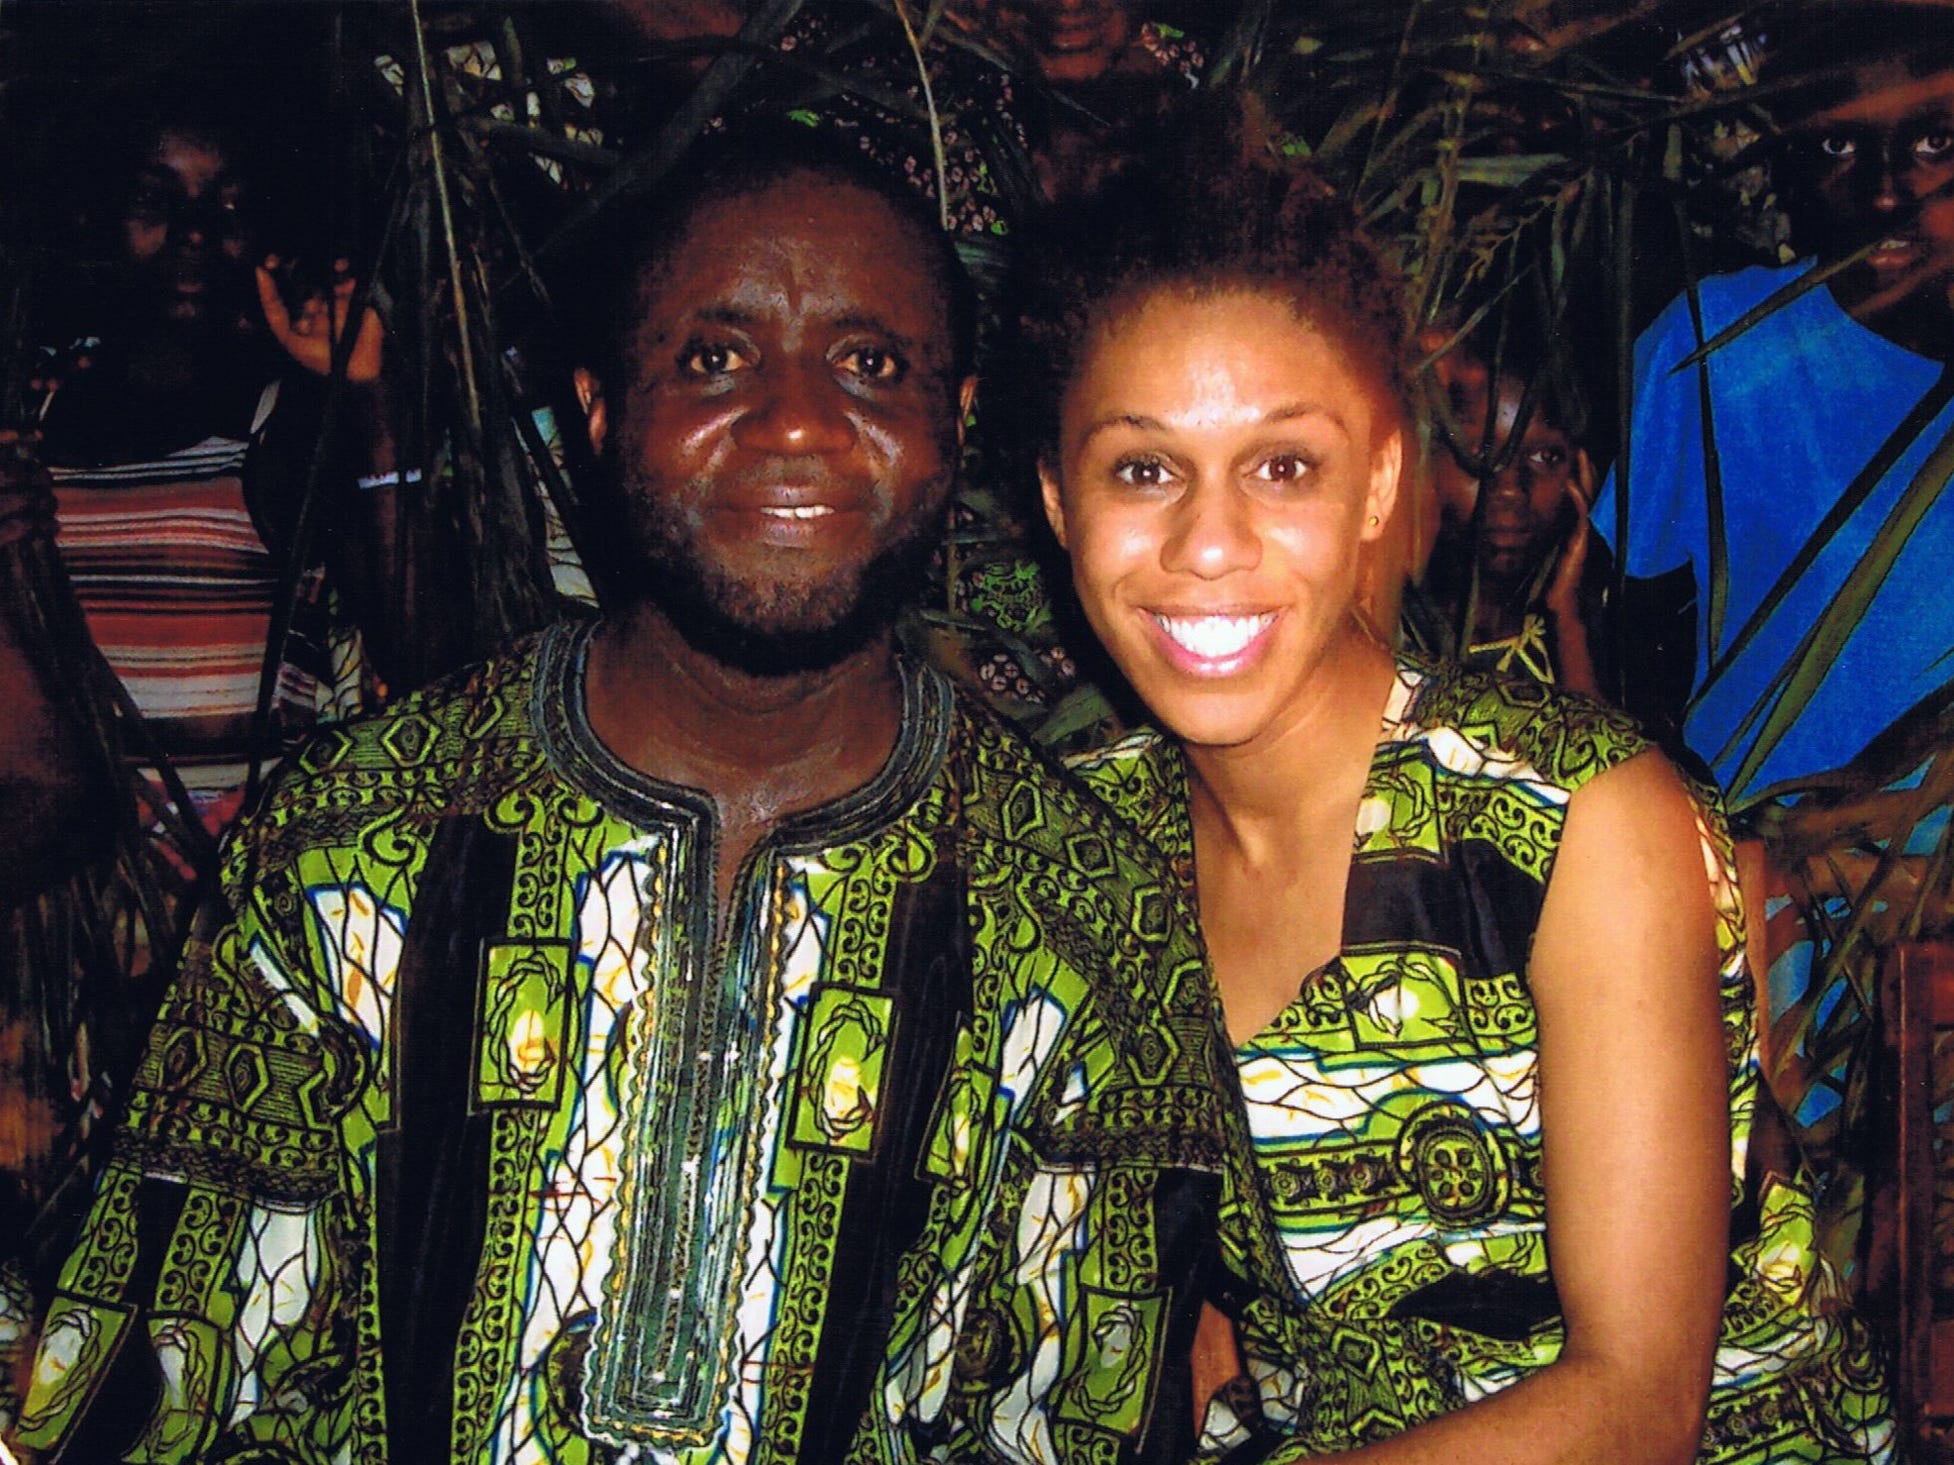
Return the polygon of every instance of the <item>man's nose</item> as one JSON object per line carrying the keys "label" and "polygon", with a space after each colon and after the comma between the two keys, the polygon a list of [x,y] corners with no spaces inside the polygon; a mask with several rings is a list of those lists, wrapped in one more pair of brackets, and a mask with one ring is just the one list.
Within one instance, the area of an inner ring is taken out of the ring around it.
{"label": "man's nose", "polygon": [[1226,485],[1196,484],[1171,507],[1172,523],[1161,553],[1162,568],[1173,573],[1189,573],[1204,579],[1216,579],[1235,571],[1253,569],[1260,561],[1261,544],[1253,520],[1254,508],[1245,496]]}
{"label": "man's nose", "polygon": [[734,440],[749,450],[792,456],[829,454],[844,451],[854,443],[855,431],[844,404],[843,391],[824,362],[812,367],[790,362],[763,373],[758,401],[735,423]]}

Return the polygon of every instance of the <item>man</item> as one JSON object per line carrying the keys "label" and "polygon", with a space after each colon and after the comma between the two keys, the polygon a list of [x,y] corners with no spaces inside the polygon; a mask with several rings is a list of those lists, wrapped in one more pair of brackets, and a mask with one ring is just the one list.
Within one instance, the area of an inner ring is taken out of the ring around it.
{"label": "man", "polygon": [[725,152],[662,201],[607,313],[621,335],[578,382],[619,502],[608,565],[618,608],[597,627],[564,625],[303,754],[229,852],[230,919],[196,950],[154,1036],[121,1148],[46,1325],[20,1440],[62,1458],[414,1461],[1153,1460],[1192,1449],[1191,1335],[1222,1194],[1241,1159],[1210,988],[1173,897],[1111,820],[959,692],[894,649],[891,623],[942,528],[971,381],[969,307],[953,253],[903,196],[846,160],[753,145]]}
{"label": "man", "polygon": [[[1775,176],[1806,262],[1710,278],[1671,306],[1639,341],[1627,470],[1626,536],[1616,548],[1637,580],[1665,581],[1694,603],[1695,655],[1684,737],[1738,799],[1844,765],[1902,713],[1948,681],[1947,648],[1954,643],[1954,602],[1945,593],[1946,566],[1954,560],[1954,498],[1913,481],[1953,425],[1954,337],[1954,23],[1935,6],[1897,5],[1822,6],[1781,42],[1773,77],[1817,79],[1785,137]],[[1815,267],[1844,266],[1687,368],[1684,359]],[[1614,479],[1593,515],[1603,536],[1618,539]],[[1868,602],[1856,627],[1834,607],[1846,590]],[[1899,551],[1889,564],[1867,553],[1882,541]],[[1712,448],[1722,493],[1708,492]],[[1631,602],[1622,609],[1627,625],[1641,624]]]}

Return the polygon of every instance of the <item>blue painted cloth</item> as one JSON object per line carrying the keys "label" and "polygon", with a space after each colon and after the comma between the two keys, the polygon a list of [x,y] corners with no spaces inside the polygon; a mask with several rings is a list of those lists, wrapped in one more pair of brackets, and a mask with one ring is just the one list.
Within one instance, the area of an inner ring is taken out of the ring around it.
{"label": "blue painted cloth", "polygon": [[[1673,370],[1698,344],[1686,297],[1674,300],[1637,343],[1626,550],[1615,541],[1614,474],[1604,486],[1593,518],[1634,577],[1651,577],[1690,566],[1699,593],[1696,701],[1684,726],[1685,739],[1737,799],[1784,780],[1832,769],[1848,761],[1908,708],[1954,675],[1954,494],[1943,494],[1913,534],[1860,625],[1844,646],[1805,712],[1742,787],[1731,787],[1759,721],[1734,749],[1725,744],[1850,572],[1934,445],[1954,427],[1954,409],[1945,409],[1905,452],[1729,670],[1703,693],[1704,672],[1745,623],[1827,512],[1943,370],[1941,364],[1904,350],[1850,319],[1822,286],[1766,318],[1708,357],[1711,405],[1721,472],[1728,552],[1728,601],[1719,645],[1709,645],[1709,527],[1698,367]],[[1777,269],[1754,268],[1704,281],[1699,292],[1705,341],[1811,266]]]}

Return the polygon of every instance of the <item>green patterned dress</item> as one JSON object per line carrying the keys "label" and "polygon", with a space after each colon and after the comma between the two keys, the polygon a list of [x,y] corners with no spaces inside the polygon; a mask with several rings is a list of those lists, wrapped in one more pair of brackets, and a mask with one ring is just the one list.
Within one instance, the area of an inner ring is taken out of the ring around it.
{"label": "green patterned dress", "polygon": [[[1482,1398],[1555,1361],[1564,1336],[1547,1257],[1535,1020],[1525,969],[1569,798],[1590,779],[1646,747],[1630,720],[1545,686],[1401,659],[1358,815],[1341,955],[1303,978],[1295,1001],[1236,1055],[1265,1190],[1299,1294],[1329,1330],[1330,1357],[1316,1359],[1304,1411],[1288,1422],[1322,1449],[1353,1448]],[[1717,900],[1733,1143],[1730,1277],[1701,1460],[1719,1465],[1889,1459],[1894,1439],[1879,1364],[1812,1243],[1812,1210],[1804,1174],[1751,1173],[1749,1143],[1759,1087],[1752,997],[1727,834],[1707,802],[1698,820]],[[1144,732],[1083,763],[1088,780],[1192,875],[1184,763],[1170,742]]]}
{"label": "green patterned dress", "polygon": [[[582,715],[584,629],[564,628],[305,751],[227,854],[228,919],[198,942],[154,1032],[121,1141],[45,1327],[19,1440],[79,1460],[279,1462],[893,1461],[949,1457],[1082,1464],[1177,1457],[1192,1449],[1187,1349],[1221,1214],[1252,1217],[1253,1156],[1233,1102],[1215,1002],[1174,883],[1107,811],[932,672],[906,667],[903,734],[883,773],[848,798],[783,822],[743,864],[726,930],[715,929],[713,809],[696,793],[647,780],[609,755]],[[1280,1256],[1266,1230],[1234,1255],[1280,1294]]]}

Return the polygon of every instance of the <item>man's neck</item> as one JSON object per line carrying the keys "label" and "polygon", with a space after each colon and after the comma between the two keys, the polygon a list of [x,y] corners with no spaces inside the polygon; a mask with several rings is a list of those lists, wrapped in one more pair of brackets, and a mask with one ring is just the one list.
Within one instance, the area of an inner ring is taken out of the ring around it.
{"label": "man's neck", "polygon": [[647,606],[608,622],[593,638],[584,688],[590,722],[599,739],[624,763],[654,778],[698,789],[713,798],[729,836],[742,826],[759,834],[782,816],[831,801],[866,784],[882,769],[896,743],[902,715],[902,684],[887,634],[824,670],[775,676],[759,676],[727,665],[688,643],[661,612]]}

